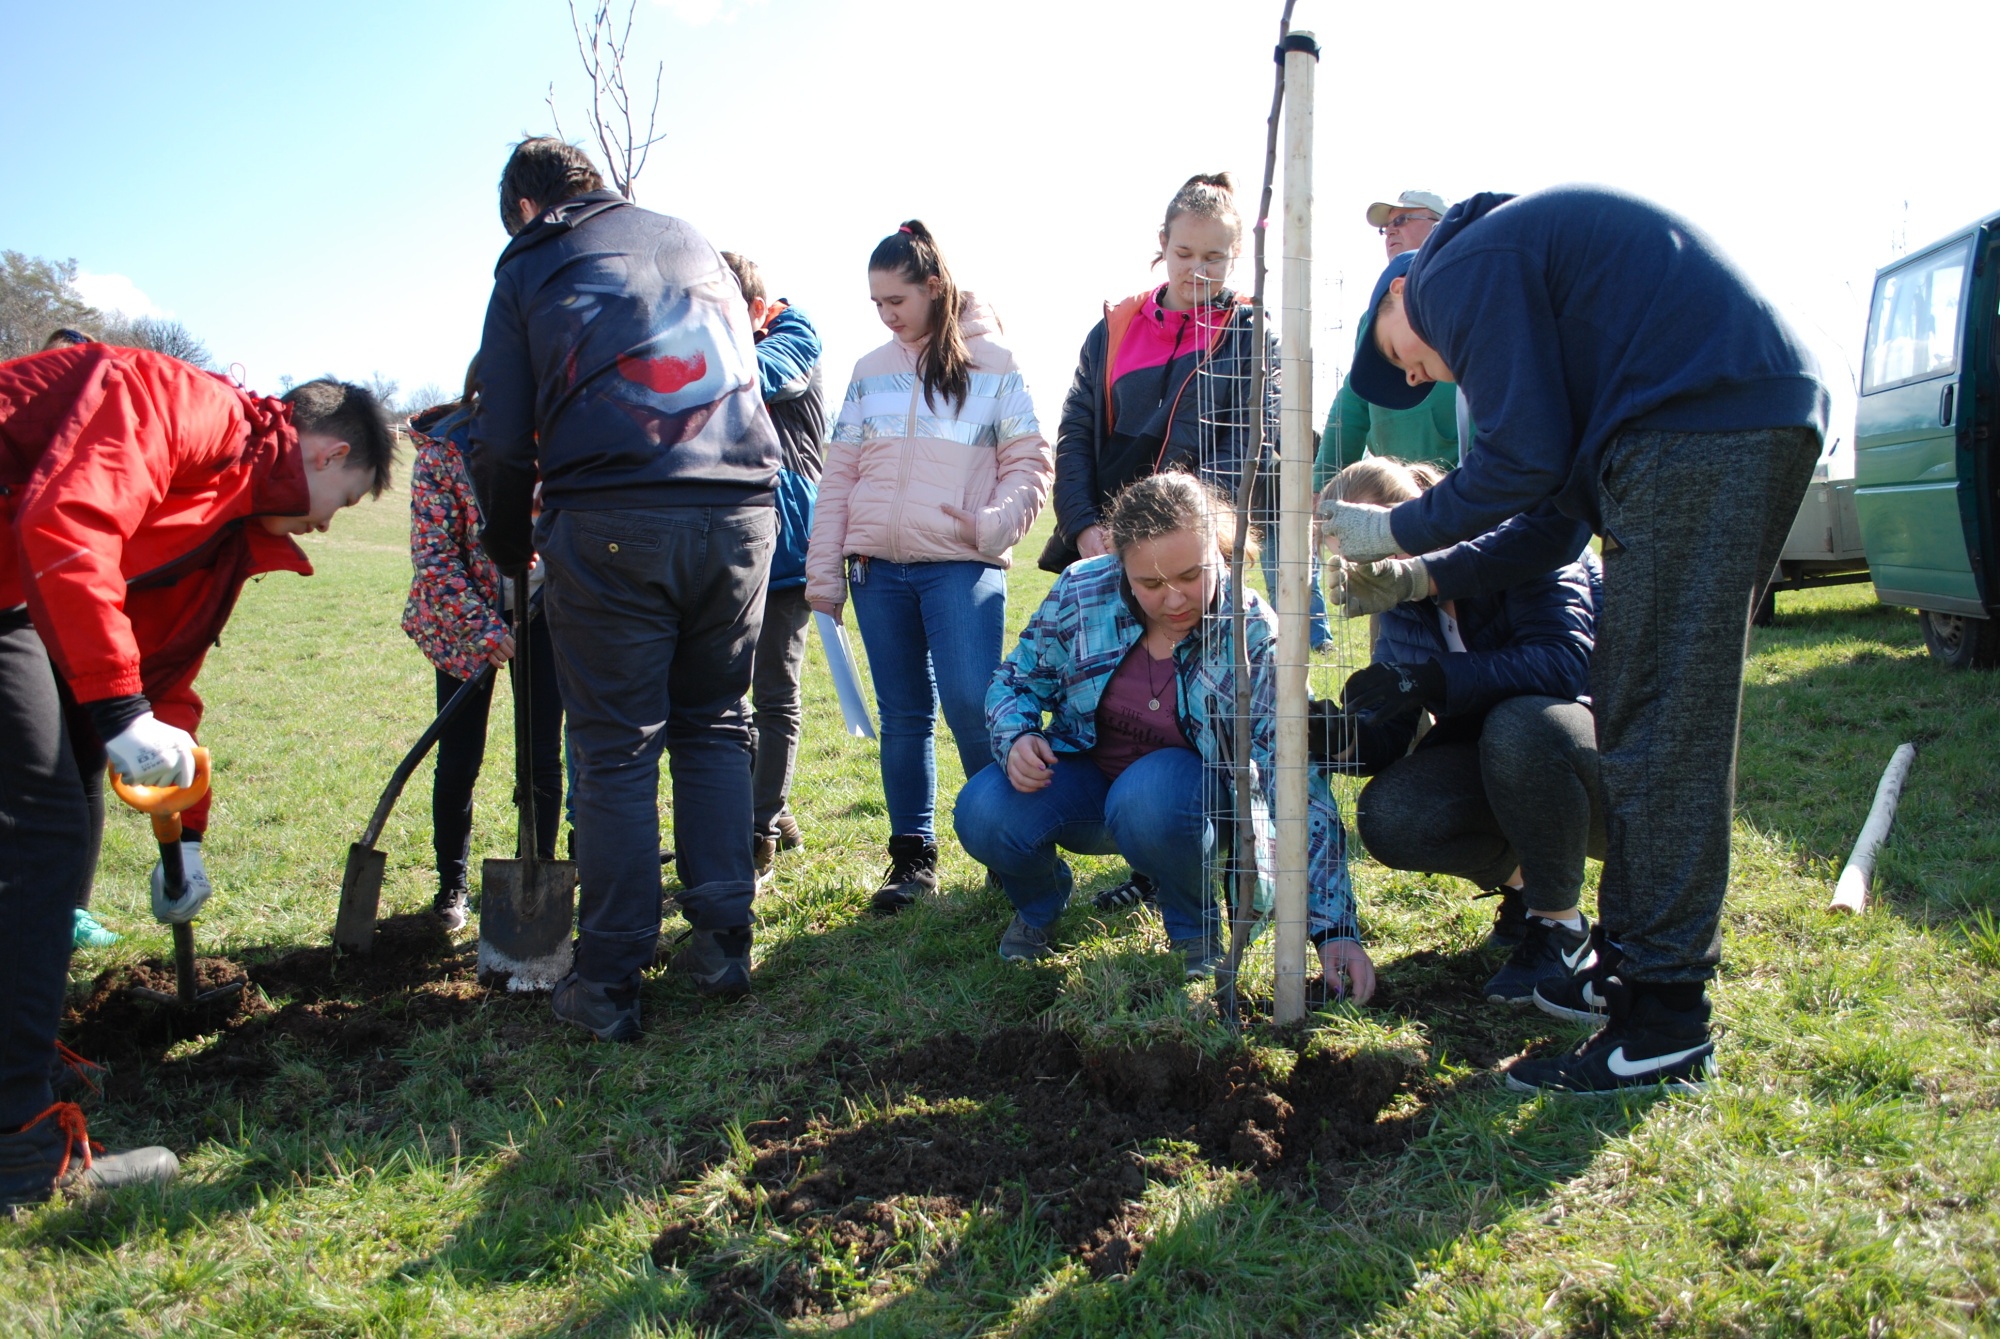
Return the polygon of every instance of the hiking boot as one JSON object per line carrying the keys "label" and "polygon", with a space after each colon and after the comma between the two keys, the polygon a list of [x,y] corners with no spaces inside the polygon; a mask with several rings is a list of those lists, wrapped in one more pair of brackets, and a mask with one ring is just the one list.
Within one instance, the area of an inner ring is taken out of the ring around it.
{"label": "hiking boot", "polygon": [[89,1139],[85,1117],[76,1103],[58,1101],[17,1130],[0,1134],[0,1210],[46,1202],[59,1187],[80,1190],[108,1189],[169,1181],[178,1173],[178,1158],[168,1149],[156,1146],[111,1153]]}
{"label": "hiking boot", "polygon": [[635,1040],[640,1034],[640,1009],[637,985],[617,986],[586,981],[572,971],[555,985],[552,997],[552,1008],[557,1019],[588,1030],[600,1041],[621,1042]]}
{"label": "hiking boot", "polygon": [[1534,989],[1533,1003],[1544,1012],[1571,1022],[1596,1023],[1602,1019],[1608,1009],[1608,999],[1603,989],[1604,982],[1615,973],[1624,955],[1611,940],[1601,922],[1592,927],[1589,950],[1579,958],[1567,977],[1541,981]]}
{"label": "hiking boot", "polygon": [[727,930],[693,929],[681,950],[670,960],[669,966],[687,974],[698,993],[707,997],[729,1000],[741,998],[751,992],[750,967],[751,930],[747,927]]}
{"label": "hiking boot", "polygon": [[1596,986],[1606,1001],[1608,1020],[1600,1031],[1568,1054],[1519,1060],[1505,1075],[1508,1088],[1524,1092],[1550,1091],[1592,1096],[1661,1085],[1684,1091],[1699,1091],[1715,1073],[1710,1006],[1700,983],[1660,987],[1645,983],[1628,984],[1611,975]]}
{"label": "hiking boot", "polygon": [[1475,900],[1491,897],[1498,897],[1494,922],[1485,941],[1487,947],[1511,949],[1521,942],[1528,929],[1527,909],[1523,890],[1504,886],[1476,895]]}
{"label": "hiking boot", "polygon": [[50,1085],[56,1102],[77,1102],[86,1094],[101,1095],[101,1082],[109,1075],[107,1067],[84,1058],[59,1041],[55,1043],[56,1056],[50,1067]]}
{"label": "hiking boot", "polygon": [[106,928],[86,908],[76,907],[73,914],[73,947],[77,949],[99,949],[111,947],[122,941],[123,936]]}
{"label": "hiking boot", "polygon": [[1184,958],[1186,979],[1191,980],[1213,977],[1217,969],[1226,960],[1226,952],[1219,940],[1212,937],[1202,936],[1172,941],[1169,946],[1171,952],[1180,953]]}
{"label": "hiking boot", "polygon": [[1128,879],[1114,887],[1103,890],[1094,896],[1093,904],[1098,910],[1107,912],[1130,907],[1144,903],[1150,905],[1157,902],[1157,887],[1150,877],[1133,870]]}
{"label": "hiking boot", "polygon": [[772,877],[776,855],[779,848],[777,839],[758,835],[754,840],[753,856],[754,878],[759,885],[766,883]]}
{"label": "hiking boot", "polygon": [[1000,942],[999,955],[1004,960],[1014,962],[1032,961],[1050,956],[1054,951],[1049,945],[1049,938],[1047,930],[1030,926],[1017,913],[1012,919]]}
{"label": "hiking boot", "polygon": [[434,896],[431,913],[445,933],[456,933],[467,924],[469,913],[469,896],[466,888],[441,889]]}
{"label": "hiking boot", "polygon": [[882,884],[872,896],[872,906],[875,911],[886,914],[895,914],[915,901],[920,894],[934,893],[937,886],[938,851],[934,840],[917,834],[892,836],[887,846],[891,864]]}
{"label": "hiking boot", "polygon": [[797,849],[803,846],[803,836],[798,824],[787,808],[780,811],[772,822],[776,832],[779,850],[788,850]]}
{"label": "hiking boot", "polygon": [[1594,962],[1589,919],[1581,916],[1580,928],[1572,930],[1565,925],[1539,916],[1529,917],[1525,934],[1496,974],[1487,982],[1483,993],[1489,1003],[1523,1006],[1533,1002],[1537,987],[1545,983],[1553,989],[1564,980]]}

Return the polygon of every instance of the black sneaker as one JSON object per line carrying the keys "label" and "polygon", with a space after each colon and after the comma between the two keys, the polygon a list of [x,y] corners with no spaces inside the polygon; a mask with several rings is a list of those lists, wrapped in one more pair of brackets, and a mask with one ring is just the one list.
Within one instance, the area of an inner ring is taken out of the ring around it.
{"label": "black sneaker", "polygon": [[1704,993],[1694,993],[1692,1008],[1671,1008],[1655,986],[1630,985],[1611,975],[1596,985],[1607,1002],[1608,1021],[1600,1031],[1570,1053],[1520,1060],[1505,1074],[1508,1088],[1524,1092],[1550,1091],[1591,1095],[1664,1085],[1681,1091],[1700,1091],[1714,1075],[1714,1045],[1710,1029],[1711,1009]]}
{"label": "black sneaker", "polygon": [[1491,897],[1498,898],[1494,922],[1484,943],[1489,947],[1511,949],[1520,943],[1527,933],[1529,925],[1524,890],[1503,886],[1475,895],[1475,901]]}
{"label": "black sneaker", "polygon": [[455,933],[465,927],[469,916],[469,895],[465,888],[453,889],[441,889],[434,897],[431,910],[433,916],[446,933]]}
{"label": "black sneaker", "polygon": [[635,1040],[640,1034],[640,1009],[637,986],[616,987],[584,980],[573,971],[555,985],[551,1006],[557,1019],[588,1030],[600,1041],[621,1042]]}
{"label": "black sneaker", "polygon": [[1611,940],[1601,922],[1592,927],[1588,951],[1576,959],[1568,977],[1540,981],[1534,989],[1533,1003],[1544,1012],[1571,1022],[1592,1023],[1600,1021],[1608,1011],[1608,998],[1603,989],[1604,982],[1615,973],[1624,956]]}
{"label": "black sneaker", "polygon": [[872,906],[875,911],[893,915],[913,903],[919,895],[936,892],[938,852],[935,842],[920,834],[892,836],[887,846],[891,864],[882,884],[872,896]]}
{"label": "black sneaker", "polygon": [[751,993],[750,964],[751,930],[747,927],[730,930],[692,930],[684,947],[670,961],[670,966],[687,974],[698,993],[713,998],[737,1000]]}
{"label": "black sneaker", "polygon": [[1538,916],[1530,918],[1523,938],[1514,948],[1505,963],[1486,984],[1483,994],[1489,1003],[1524,1006],[1534,1001],[1537,987],[1545,983],[1553,987],[1594,961],[1588,917],[1582,917],[1581,928],[1575,930]]}
{"label": "black sneaker", "polygon": [[51,1198],[58,1189],[96,1190],[169,1181],[178,1174],[178,1158],[168,1149],[156,1146],[112,1153],[89,1138],[84,1113],[75,1103],[58,1101],[16,1131],[0,1134],[0,1211],[41,1203]]}
{"label": "black sneaker", "polygon": [[1097,893],[1093,899],[1093,904],[1098,910],[1108,912],[1142,904],[1152,905],[1157,903],[1157,887],[1150,877],[1133,870],[1129,878],[1120,884]]}

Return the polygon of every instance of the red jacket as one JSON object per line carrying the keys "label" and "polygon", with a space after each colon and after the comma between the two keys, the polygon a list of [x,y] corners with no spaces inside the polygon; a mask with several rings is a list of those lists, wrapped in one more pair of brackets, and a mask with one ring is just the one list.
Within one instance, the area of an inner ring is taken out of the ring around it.
{"label": "red jacket", "polygon": [[[202,705],[192,683],[248,577],[277,569],[311,574],[310,562],[291,538],[272,535],[245,519],[260,514],[301,515],[310,507],[303,461],[288,405],[254,395],[168,356],[92,343],[0,363],[0,609],[24,603],[53,661],[80,703],[144,692],[159,718],[194,733]],[[205,830],[206,798],[183,819],[195,831]]]}

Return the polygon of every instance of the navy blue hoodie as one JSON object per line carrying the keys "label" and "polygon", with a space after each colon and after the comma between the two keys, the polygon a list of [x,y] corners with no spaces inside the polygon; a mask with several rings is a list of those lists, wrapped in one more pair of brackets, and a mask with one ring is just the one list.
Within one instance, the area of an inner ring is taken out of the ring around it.
{"label": "navy blue hoodie", "polygon": [[1616,435],[1627,428],[1711,432],[1802,426],[1824,432],[1829,401],[1814,359],[1774,309],[1698,229],[1654,204],[1601,186],[1571,185],[1525,195],[1480,194],[1455,204],[1424,244],[1407,277],[1404,304],[1413,329],[1451,368],[1479,426],[1472,451],[1443,483],[1394,510],[1390,524],[1403,551],[1420,555],[1477,535],[1551,497],[1562,512],[1601,530],[1596,490],[1602,456]]}
{"label": "navy blue hoodie", "polygon": [[714,248],[685,221],[640,209],[607,190],[569,200],[544,214],[510,241],[500,259],[485,321],[479,367],[481,391],[467,464],[487,522],[481,543],[504,570],[525,565],[531,553],[530,499],[538,472],[545,507],[583,509],[642,508],[675,505],[771,505],[780,444],[760,392],[758,362],[742,290]]}

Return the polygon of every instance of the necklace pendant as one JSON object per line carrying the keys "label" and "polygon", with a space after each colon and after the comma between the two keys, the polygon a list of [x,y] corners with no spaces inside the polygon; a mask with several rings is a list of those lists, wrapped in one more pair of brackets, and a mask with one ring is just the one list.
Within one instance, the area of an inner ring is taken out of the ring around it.
{"label": "necklace pendant", "polygon": [[1155,711],[1160,710],[1161,703],[1159,699],[1156,697],[1149,700],[1148,705],[1150,710]]}

